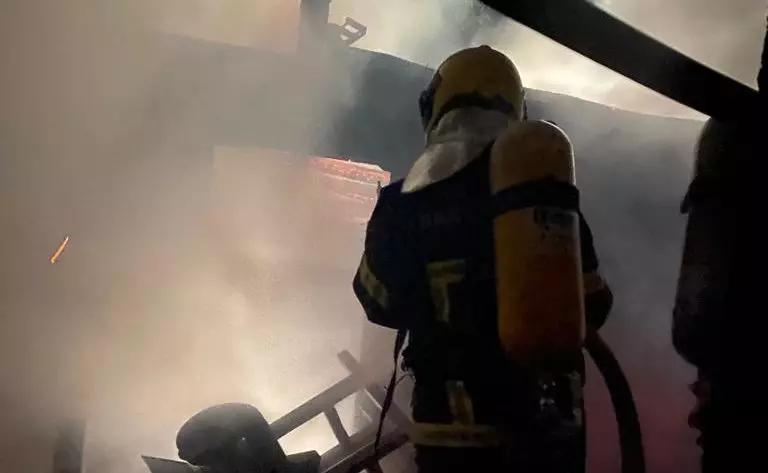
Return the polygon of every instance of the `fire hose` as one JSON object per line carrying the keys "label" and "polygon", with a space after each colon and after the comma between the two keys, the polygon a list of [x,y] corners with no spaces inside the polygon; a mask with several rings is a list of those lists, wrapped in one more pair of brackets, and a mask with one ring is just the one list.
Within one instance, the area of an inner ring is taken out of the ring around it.
{"label": "fire hose", "polygon": [[618,361],[609,347],[596,331],[590,330],[587,334],[584,347],[595,363],[605,382],[609,392],[618,426],[619,438],[621,453],[622,473],[644,473],[646,468],[641,428],[636,407],[628,381]]}

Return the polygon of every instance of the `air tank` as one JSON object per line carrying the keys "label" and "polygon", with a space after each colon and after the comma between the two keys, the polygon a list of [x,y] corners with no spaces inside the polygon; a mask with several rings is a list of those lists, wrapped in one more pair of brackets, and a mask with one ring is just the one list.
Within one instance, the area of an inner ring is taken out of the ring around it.
{"label": "air tank", "polygon": [[574,157],[572,145],[565,133],[552,123],[541,121],[514,122],[497,140],[491,152],[491,185],[494,198],[499,204],[495,210],[494,227],[494,242],[496,263],[498,330],[502,345],[511,361],[539,372],[571,370],[579,360],[585,332],[583,284],[581,265],[578,212],[578,195],[575,185]]}
{"label": "air tank", "polygon": [[727,333],[739,326],[738,319],[760,309],[747,301],[756,299],[757,294],[750,295],[749,287],[763,277],[758,266],[765,245],[762,236],[762,186],[758,165],[765,157],[760,145],[762,132],[749,122],[725,123],[710,119],[703,128],[698,141],[692,182],[684,199],[682,209],[688,220],[673,315],[673,340],[676,349],[686,360],[707,371],[720,361]]}

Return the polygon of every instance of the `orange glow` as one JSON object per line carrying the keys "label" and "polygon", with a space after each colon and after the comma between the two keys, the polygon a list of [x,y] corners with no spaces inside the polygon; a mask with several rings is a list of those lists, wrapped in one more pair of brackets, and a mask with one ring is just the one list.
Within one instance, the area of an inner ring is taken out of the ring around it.
{"label": "orange glow", "polygon": [[317,170],[337,176],[343,177],[357,181],[385,185],[389,183],[391,175],[377,166],[359,163],[332,158],[324,157],[316,157],[312,159],[312,164]]}
{"label": "orange glow", "polygon": [[348,222],[361,223],[367,222],[375,206],[380,187],[389,184],[391,178],[390,173],[373,164],[355,162],[341,158],[319,157],[312,157],[311,162],[312,168],[318,173],[315,182],[326,197],[336,202],[335,211]]}
{"label": "orange glow", "polygon": [[70,237],[66,236],[53,255],[51,256],[50,261],[51,264],[56,264],[56,263],[63,252],[66,248],[68,244]]}

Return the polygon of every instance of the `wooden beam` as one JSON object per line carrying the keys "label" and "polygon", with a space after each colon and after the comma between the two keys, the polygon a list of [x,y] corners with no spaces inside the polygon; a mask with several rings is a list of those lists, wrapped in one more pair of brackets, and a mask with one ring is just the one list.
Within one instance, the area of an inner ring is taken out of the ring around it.
{"label": "wooden beam", "polygon": [[333,406],[342,400],[360,390],[365,386],[361,383],[359,379],[353,376],[350,376],[335,384],[328,389],[307,401],[271,424],[270,427],[276,438],[280,438],[317,416],[325,412],[328,406]]}
{"label": "wooden beam", "polygon": [[[358,382],[363,384],[365,390],[377,404],[377,408],[380,410],[386,396],[386,390],[376,383],[368,379],[368,377],[363,367],[349,352],[345,350],[336,355],[340,361],[351,374],[350,376],[360,380]],[[412,423],[408,417],[403,413],[394,402],[387,414],[397,426],[407,432],[409,430]]]}
{"label": "wooden beam", "polygon": [[342,447],[348,449],[352,447],[351,440],[343,425],[336,409],[331,406],[323,412],[337,440]]}
{"label": "wooden beam", "polygon": [[758,114],[758,94],[755,90],[700,63],[621,21],[593,4],[584,0],[482,0],[482,2],[510,18],[532,29],[582,55],[681,104],[720,120],[738,119]]}

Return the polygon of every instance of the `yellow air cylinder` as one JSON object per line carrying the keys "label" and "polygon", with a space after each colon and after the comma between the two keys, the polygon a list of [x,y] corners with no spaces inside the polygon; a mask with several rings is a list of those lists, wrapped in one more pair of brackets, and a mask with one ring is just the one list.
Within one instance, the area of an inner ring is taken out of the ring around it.
{"label": "yellow air cylinder", "polygon": [[574,165],[573,147],[563,131],[551,123],[540,121],[514,122],[497,140],[492,149],[490,169],[491,187],[495,203],[494,234],[498,328],[501,343],[509,359],[522,366],[540,372],[574,368],[584,339],[584,303]]}

